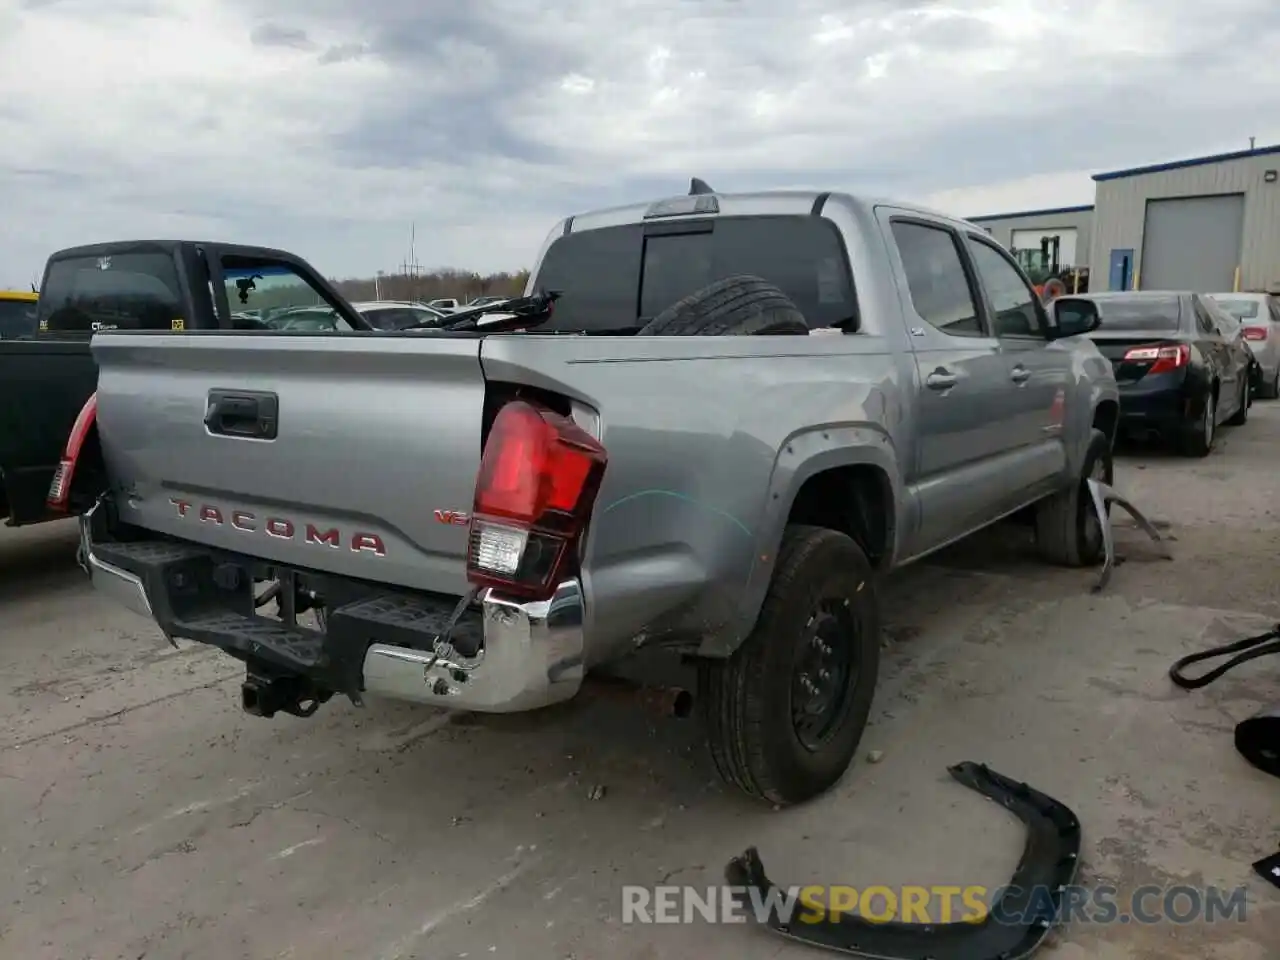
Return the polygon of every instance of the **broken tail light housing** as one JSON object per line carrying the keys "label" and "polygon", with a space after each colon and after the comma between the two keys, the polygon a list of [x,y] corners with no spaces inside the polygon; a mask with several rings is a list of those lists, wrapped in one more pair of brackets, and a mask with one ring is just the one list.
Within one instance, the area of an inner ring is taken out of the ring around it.
{"label": "broken tail light housing", "polygon": [[493,587],[528,600],[550,598],[575,553],[586,526],[608,460],[603,446],[570,418],[533,403],[517,399],[500,408],[486,441],[478,474],[470,529],[467,568],[468,581],[478,587]]}
{"label": "broken tail light housing", "polygon": [[1176,344],[1176,345],[1141,347],[1128,350],[1124,355],[1123,363],[1150,363],[1147,374],[1157,374],[1171,372],[1188,365],[1190,360],[1190,347],[1186,344]]}
{"label": "broken tail light housing", "polygon": [[58,512],[66,511],[78,460],[90,433],[96,423],[97,398],[95,393],[86,401],[73,424],[59,464],[56,470],[47,495],[46,504],[49,509]]}
{"label": "broken tail light housing", "polygon": [[1245,326],[1243,329],[1243,336],[1245,340],[1258,341],[1265,341],[1268,337],[1268,332],[1265,327]]}

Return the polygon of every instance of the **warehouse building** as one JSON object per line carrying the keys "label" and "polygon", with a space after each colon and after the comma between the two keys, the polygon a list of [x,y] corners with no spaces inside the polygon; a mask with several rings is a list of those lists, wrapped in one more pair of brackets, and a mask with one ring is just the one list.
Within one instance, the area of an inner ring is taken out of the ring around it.
{"label": "warehouse building", "polygon": [[1034,210],[973,217],[969,220],[982,227],[999,243],[1009,249],[1029,276],[1038,283],[1052,274],[1074,278],[1079,268],[1087,267],[1090,261],[1090,246],[1094,207],[1090,205]]}
{"label": "warehouse building", "polygon": [[1089,262],[1094,289],[1190,289],[1205,292],[1237,290],[1280,292],[1280,145],[1276,145],[1095,175],[1096,189]]}

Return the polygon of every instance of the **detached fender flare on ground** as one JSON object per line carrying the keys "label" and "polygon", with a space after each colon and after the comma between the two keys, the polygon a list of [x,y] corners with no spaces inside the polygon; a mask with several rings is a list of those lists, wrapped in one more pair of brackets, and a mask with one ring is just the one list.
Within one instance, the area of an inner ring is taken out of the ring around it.
{"label": "detached fender flare on ground", "polygon": [[[773,906],[766,925],[776,933],[807,944],[874,960],[1020,960],[1033,952],[1060,918],[1064,891],[1075,880],[1081,844],[1081,826],[1074,812],[1057,800],[975,762],[961,762],[947,769],[955,780],[1005,807],[1027,825],[1027,838],[1022,857],[1008,884],[983,921],[930,924],[875,922],[848,914],[787,925]],[[768,896],[773,886],[754,847],[729,862],[724,873],[729,885],[754,889],[763,905],[780,902]]]}

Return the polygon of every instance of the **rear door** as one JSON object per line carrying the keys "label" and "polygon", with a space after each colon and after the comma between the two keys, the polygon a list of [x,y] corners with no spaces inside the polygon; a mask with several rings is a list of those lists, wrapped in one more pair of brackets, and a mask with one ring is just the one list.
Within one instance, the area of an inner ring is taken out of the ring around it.
{"label": "rear door", "polygon": [[1017,450],[1012,468],[1028,496],[1055,485],[1066,466],[1066,452],[1061,440],[1071,359],[1069,351],[1050,347],[1047,316],[1031,284],[1007,253],[986,237],[970,232],[966,245],[982,288],[996,336],[1007,362],[1005,372],[1011,385],[1010,407],[1011,437]]}
{"label": "rear door", "polygon": [[[264,331],[248,335],[225,330],[178,335],[109,333],[94,338],[93,349],[100,366],[98,423],[109,470],[122,495],[118,502],[122,520],[154,531],[290,565],[457,595],[465,591],[466,528],[451,521],[471,508],[480,454],[484,389],[477,338],[366,332]],[[268,324],[292,308],[325,304],[327,295],[289,264],[226,254],[218,265],[228,298],[240,309],[260,309]]]}
{"label": "rear door", "polygon": [[1252,352],[1244,339],[1242,325],[1239,320],[1224,310],[1209,297],[1193,294],[1197,308],[1207,314],[1221,344],[1223,363],[1219,408],[1225,418],[1238,409],[1241,402],[1248,403],[1244,385],[1248,380]]}
{"label": "rear door", "polygon": [[1014,444],[1011,415],[1012,389],[999,343],[989,330],[974,275],[962,254],[962,239],[947,223],[882,207],[878,213],[888,235],[917,367],[917,412],[912,478],[921,508],[921,525],[907,551],[912,556],[932,550],[973,530],[991,517],[994,504],[1006,502],[1013,492],[1006,454]]}
{"label": "rear door", "polygon": [[1239,401],[1240,382],[1247,373],[1247,361],[1242,361],[1241,352],[1248,349],[1234,343],[1236,331],[1232,329],[1232,325],[1219,315],[1219,311],[1205,298],[1198,294],[1190,294],[1191,307],[1197,319],[1197,326],[1203,333],[1199,343],[1202,353],[1212,358],[1212,367],[1219,381],[1219,396],[1217,411],[1219,421],[1227,419],[1238,409]]}

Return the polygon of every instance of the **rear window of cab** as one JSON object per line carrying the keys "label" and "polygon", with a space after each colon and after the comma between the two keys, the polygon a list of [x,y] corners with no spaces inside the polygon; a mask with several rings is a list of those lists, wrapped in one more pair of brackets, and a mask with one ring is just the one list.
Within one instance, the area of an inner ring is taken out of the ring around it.
{"label": "rear window of cab", "polygon": [[781,215],[638,223],[572,233],[556,239],[547,251],[534,282],[537,288],[561,293],[551,322],[539,332],[632,333],[677,301],[721,279],[740,274],[756,275],[781,288],[803,313],[811,329],[844,324],[857,317],[855,293],[844,245],[835,226],[825,218],[806,215]]}

